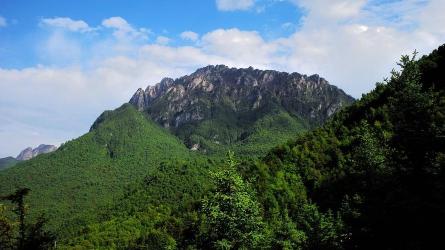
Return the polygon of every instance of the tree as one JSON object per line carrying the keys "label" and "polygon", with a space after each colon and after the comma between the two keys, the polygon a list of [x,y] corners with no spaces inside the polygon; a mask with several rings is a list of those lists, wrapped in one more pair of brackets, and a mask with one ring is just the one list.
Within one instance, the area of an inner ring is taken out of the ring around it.
{"label": "tree", "polygon": [[260,245],[264,239],[263,230],[263,225],[259,203],[256,201],[254,193],[249,184],[244,182],[242,178],[237,172],[236,167],[238,164],[234,157],[234,153],[229,151],[227,159],[227,165],[222,169],[211,174],[215,187],[208,197],[202,200],[202,232],[206,242],[209,244],[207,247],[218,249],[225,249],[254,248]]}
{"label": "tree", "polygon": [[19,236],[18,245],[19,249],[22,249],[24,245],[25,237],[25,212],[24,197],[29,193],[30,189],[26,188],[22,188],[17,190],[14,194],[11,194],[5,197],[3,197],[3,199],[8,200],[15,204],[16,204],[16,209],[15,207],[14,211],[19,217]]}
{"label": "tree", "polygon": [[13,249],[14,245],[14,237],[15,237],[14,233],[15,225],[14,221],[10,220],[6,215],[7,208],[4,204],[0,204],[0,249]]}
{"label": "tree", "polygon": [[[13,210],[17,215],[19,219],[19,227],[18,238],[14,240],[14,223],[9,220],[6,216],[0,216],[0,226],[2,226],[0,232],[0,243],[1,249],[17,249],[21,250],[28,249],[49,249],[55,237],[51,233],[44,230],[44,226],[47,221],[43,216],[39,217],[36,223],[32,224],[25,224],[26,212],[24,198],[31,190],[27,188],[21,188],[14,193],[0,198],[6,200],[7,200],[16,205],[16,206]],[[4,211],[4,206],[0,208]]]}

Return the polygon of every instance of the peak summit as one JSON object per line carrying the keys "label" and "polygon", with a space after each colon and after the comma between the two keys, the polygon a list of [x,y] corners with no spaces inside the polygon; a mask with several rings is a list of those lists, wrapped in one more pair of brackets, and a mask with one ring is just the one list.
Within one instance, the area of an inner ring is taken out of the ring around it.
{"label": "peak summit", "polygon": [[20,152],[20,153],[16,158],[16,159],[21,161],[26,160],[28,160],[35,157],[40,154],[49,153],[54,151],[58,148],[56,146],[52,145],[40,144],[39,146],[34,149],[30,147],[27,148]]}
{"label": "peak summit", "polygon": [[[144,92],[140,88],[129,101],[141,111],[149,109],[158,99],[166,99],[170,107],[182,104],[175,109],[179,112],[183,110],[182,106],[199,96],[209,98],[214,102],[222,102],[226,96],[235,104],[234,109],[242,109],[248,107],[260,107],[265,97],[279,100],[282,104],[287,102],[286,106],[300,116],[306,116],[317,123],[322,122],[344,104],[352,103],[353,98],[346,94],[340,89],[330,84],[323,78],[316,74],[310,76],[294,73],[281,72],[272,70],[260,70],[252,68],[230,68],[224,65],[211,65],[198,69],[194,73],[175,79],[165,78],[159,83],[153,86],[148,86]],[[308,100],[314,100],[311,107],[305,106]],[[241,104],[246,106],[237,106]]]}
{"label": "peak summit", "polygon": [[[248,137],[249,132],[244,130],[251,128],[257,120],[267,116],[274,116],[279,113],[285,113],[297,120],[309,124],[307,128],[321,124],[340,108],[353,102],[354,99],[335,86],[331,85],[323,78],[318,75],[307,76],[296,73],[289,73],[270,70],[260,70],[252,68],[230,68],[224,65],[211,65],[198,69],[194,73],[175,79],[165,78],[159,83],[153,86],[148,86],[145,91],[138,89],[129,102],[140,111],[146,112],[154,121],[178,134],[191,148],[199,148],[200,138],[209,139],[216,144],[224,143],[229,144],[233,141]],[[226,127],[217,131],[227,130],[231,136],[221,134],[212,130],[209,124]],[[204,124],[205,130],[200,129],[200,124]],[[192,134],[200,130],[199,135]],[[221,137],[225,137],[225,141],[221,141]],[[282,124],[273,126],[286,126]],[[203,135],[201,131],[207,131]]]}

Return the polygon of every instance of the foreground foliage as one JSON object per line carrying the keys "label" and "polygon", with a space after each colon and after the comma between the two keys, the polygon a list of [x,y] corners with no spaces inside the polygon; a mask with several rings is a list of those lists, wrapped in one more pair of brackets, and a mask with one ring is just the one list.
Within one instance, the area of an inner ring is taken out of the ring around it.
{"label": "foreground foliage", "polygon": [[[20,250],[33,249],[47,249],[51,248],[55,238],[53,234],[45,230],[44,226],[47,220],[41,215],[35,222],[31,223],[25,220],[27,213],[25,203],[25,197],[31,190],[24,188],[17,190],[12,194],[0,198],[4,201],[8,201],[12,203],[12,207],[4,204],[0,204],[0,249],[9,250],[16,249]],[[8,218],[8,212],[12,212],[17,216],[14,219]]]}

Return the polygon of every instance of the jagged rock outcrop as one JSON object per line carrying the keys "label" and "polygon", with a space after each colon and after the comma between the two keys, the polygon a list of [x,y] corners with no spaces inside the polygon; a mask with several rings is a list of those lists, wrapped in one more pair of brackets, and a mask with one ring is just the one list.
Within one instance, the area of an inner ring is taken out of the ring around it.
{"label": "jagged rock outcrop", "polygon": [[130,101],[130,103],[134,105],[141,111],[143,110],[150,105],[153,100],[165,93],[166,93],[173,84],[174,80],[170,78],[164,78],[162,81],[154,86],[148,86],[145,91],[143,89],[139,88],[133,96]]}
{"label": "jagged rock outcrop", "polygon": [[[222,65],[204,67],[191,74],[177,79],[165,78],[158,84],[142,89],[138,89],[129,102],[140,111],[146,112],[151,118],[177,135],[193,150],[206,150],[202,143],[203,139],[217,145],[230,145],[246,139],[250,135],[259,131],[251,131],[256,122],[267,116],[283,112],[288,114],[299,122],[304,123],[303,127],[308,129],[323,123],[334,113],[344,106],[352,103],[354,99],[335,86],[331,85],[323,78],[317,75],[308,76],[297,73],[288,73],[269,70],[258,70],[251,67],[242,69],[232,68]],[[281,125],[275,123],[273,126],[278,130]]]}
{"label": "jagged rock outcrop", "polygon": [[147,110],[152,118],[166,127],[178,127],[188,122],[202,120],[212,116],[211,108],[216,104],[229,105],[234,112],[244,112],[258,109],[273,102],[291,113],[319,125],[343,106],[352,103],[354,99],[335,86],[331,85],[323,78],[317,75],[308,76],[297,73],[292,74],[270,70],[259,70],[251,68],[240,69],[232,68],[222,65],[210,66],[199,69],[193,74],[176,79],[166,78],[156,85],[147,87],[145,91],[139,88],[129,102],[141,110]]}
{"label": "jagged rock outcrop", "polygon": [[42,144],[40,145],[34,149],[30,147],[27,148],[22,151],[21,152],[16,158],[17,160],[21,161],[28,160],[35,157],[40,154],[49,153],[54,151],[58,148],[57,147],[53,145],[48,145]]}

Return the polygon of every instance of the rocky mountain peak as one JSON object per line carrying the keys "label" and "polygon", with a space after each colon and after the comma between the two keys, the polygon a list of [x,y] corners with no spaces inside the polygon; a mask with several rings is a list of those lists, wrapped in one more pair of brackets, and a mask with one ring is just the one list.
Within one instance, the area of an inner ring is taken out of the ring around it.
{"label": "rocky mountain peak", "polygon": [[29,147],[23,150],[16,158],[16,159],[21,161],[26,160],[28,160],[35,157],[40,154],[49,153],[54,151],[58,148],[56,146],[52,145],[40,144],[39,146],[33,149],[34,148]]}
{"label": "rocky mountain peak", "polygon": [[164,78],[160,83],[149,87],[143,92],[139,88],[129,102],[141,111],[146,110],[154,120],[167,127],[178,127],[189,122],[203,120],[213,117],[212,111],[215,106],[222,105],[228,106],[234,113],[249,112],[272,105],[279,106],[290,113],[314,124],[320,124],[343,106],[352,103],[354,99],[335,86],[329,84],[328,81],[316,74],[309,76],[296,73],[289,73],[270,70],[260,70],[252,68],[230,68],[224,65],[211,65],[198,69],[194,73],[176,79]]}
{"label": "rocky mountain peak", "polygon": [[208,65],[208,66],[201,68],[197,70],[193,73],[191,74],[192,76],[197,75],[208,75],[216,73],[220,73],[224,71],[229,69],[229,67],[225,65]]}

